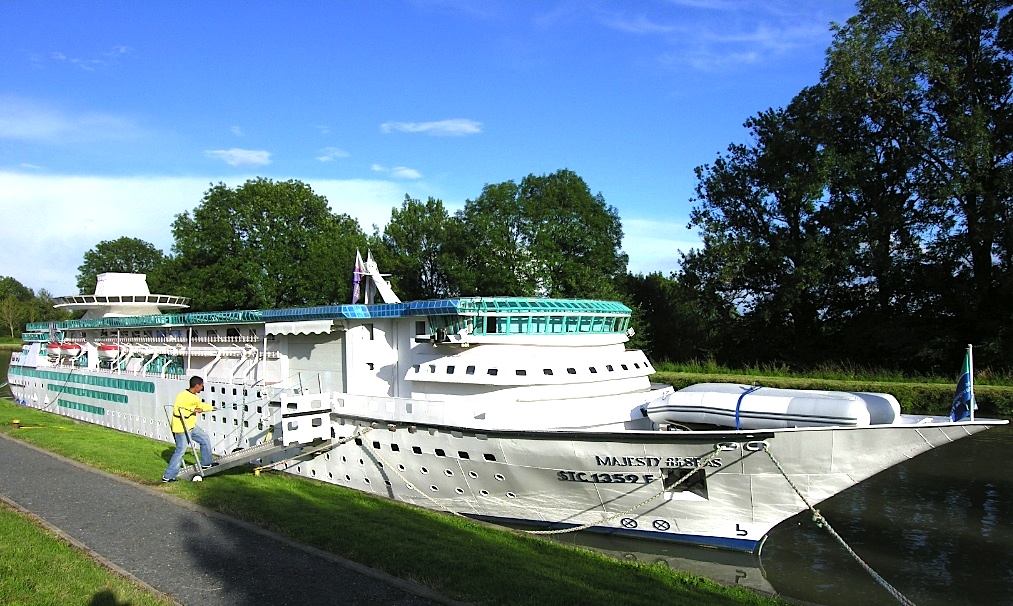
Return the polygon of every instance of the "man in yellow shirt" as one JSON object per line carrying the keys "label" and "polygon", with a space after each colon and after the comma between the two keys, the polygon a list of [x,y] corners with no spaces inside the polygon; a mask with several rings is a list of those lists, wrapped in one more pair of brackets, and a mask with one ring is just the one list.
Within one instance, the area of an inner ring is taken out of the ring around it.
{"label": "man in yellow shirt", "polygon": [[200,464],[202,468],[207,468],[216,464],[212,461],[212,450],[208,434],[201,428],[196,425],[198,413],[214,409],[204,402],[197,396],[203,389],[204,384],[202,378],[198,376],[192,376],[189,382],[189,388],[181,392],[175,400],[170,427],[174,437],[176,448],[162,477],[162,482],[171,482],[176,481],[188,443],[188,436],[200,446]]}

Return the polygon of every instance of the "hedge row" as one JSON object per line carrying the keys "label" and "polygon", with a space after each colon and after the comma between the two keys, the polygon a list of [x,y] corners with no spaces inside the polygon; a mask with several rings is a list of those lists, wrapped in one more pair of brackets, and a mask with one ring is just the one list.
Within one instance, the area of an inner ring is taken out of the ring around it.
{"label": "hedge row", "polygon": [[[955,384],[857,381],[839,381],[820,379],[777,377],[758,378],[752,375],[708,374],[661,372],[651,376],[653,381],[672,385],[677,389],[699,383],[738,383],[777,388],[889,393],[896,397],[904,413],[915,414],[948,415],[954,398]],[[974,391],[979,408],[976,414],[985,417],[1013,418],[1013,387],[1004,387],[975,384]]]}

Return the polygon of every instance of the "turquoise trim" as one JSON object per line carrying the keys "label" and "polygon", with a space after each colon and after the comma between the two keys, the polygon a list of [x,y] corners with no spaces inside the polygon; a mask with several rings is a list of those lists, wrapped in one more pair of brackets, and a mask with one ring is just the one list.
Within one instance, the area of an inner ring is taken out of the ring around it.
{"label": "turquoise trim", "polygon": [[101,407],[91,405],[67,400],[61,399],[57,403],[59,407],[67,408],[97,415],[105,415],[105,409]]}
{"label": "turquoise trim", "polygon": [[128,399],[126,395],[99,391],[63,385],[58,385],[48,384],[48,389],[58,394],[70,394],[76,396],[124,404],[128,403]]}
{"label": "turquoise trim", "polygon": [[32,378],[37,378],[52,382],[65,384],[72,383],[128,391],[132,391],[144,393],[155,393],[155,386],[153,382],[119,378],[99,376],[34,369],[11,365],[9,369],[9,374]]}

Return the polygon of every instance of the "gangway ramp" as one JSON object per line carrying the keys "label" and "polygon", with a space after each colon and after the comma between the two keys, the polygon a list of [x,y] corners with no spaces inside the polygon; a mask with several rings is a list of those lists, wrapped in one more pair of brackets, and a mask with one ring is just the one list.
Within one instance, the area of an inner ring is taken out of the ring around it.
{"label": "gangway ramp", "polygon": [[296,458],[310,451],[322,450],[328,445],[321,441],[308,444],[284,444],[282,440],[278,439],[230,453],[215,460],[215,465],[202,469],[199,463],[187,466],[181,469],[178,477],[184,480],[193,480],[197,477],[203,477],[212,475],[284,452],[291,451],[291,455],[285,458]]}

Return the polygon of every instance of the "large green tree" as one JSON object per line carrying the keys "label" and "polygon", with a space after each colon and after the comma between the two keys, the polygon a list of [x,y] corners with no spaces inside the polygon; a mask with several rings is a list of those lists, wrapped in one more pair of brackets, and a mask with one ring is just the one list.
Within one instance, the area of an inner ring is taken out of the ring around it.
{"label": "large green tree", "polygon": [[315,194],[309,186],[297,180],[278,182],[258,177],[234,189],[222,184],[211,186],[195,210],[178,214],[172,226],[174,258],[166,265],[166,277],[178,285],[174,294],[190,296],[194,310],[273,308],[346,302],[350,298],[352,272],[356,248],[366,248],[367,240],[357,221],[346,215],[332,213],[325,197]]}
{"label": "large green tree", "polygon": [[[82,265],[78,266],[77,284],[80,293],[89,294],[94,292],[99,274],[109,272],[150,274],[164,261],[164,253],[152,244],[137,238],[121,237],[114,240],[100,242],[92,249],[85,252]],[[155,285],[149,284],[153,290]]]}
{"label": "large green tree", "polygon": [[819,143],[813,137],[812,123],[817,105],[810,91],[799,95],[786,110],[767,110],[745,122],[753,137],[753,145],[734,144],[712,164],[697,168],[696,206],[692,209],[690,227],[699,229],[704,247],[688,252],[683,261],[684,283],[696,284],[703,294],[715,293],[725,305],[742,311],[742,344],[735,349],[741,355],[757,359],[809,357],[819,339],[820,323],[825,314],[826,279],[833,271],[834,261],[825,242],[825,233],[817,217],[825,202],[825,175]]}
{"label": "large green tree", "polygon": [[441,200],[430,197],[425,203],[406,195],[401,207],[392,209],[391,219],[384,231],[382,238],[386,254],[383,258],[385,270],[390,271],[394,278],[395,289],[400,298],[407,300],[440,298],[451,295],[444,249],[449,238],[451,218]]}
{"label": "large green tree", "polygon": [[572,171],[564,169],[548,175],[528,175],[518,184],[512,181],[484,186],[481,196],[466,202],[465,207],[455,215],[456,222],[448,232],[453,234],[448,246],[452,258],[450,276],[453,289],[463,294],[571,297],[613,297],[617,291],[615,281],[625,274],[628,258],[621,248],[622,226],[616,209],[606,204],[603,194],[593,195],[585,182]]}
{"label": "large green tree", "polygon": [[[870,278],[872,297],[863,302],[874,309],[880,321],[926,343],[936,339],[940,347],[953,348],[953,342],[975,341],[1012,361],[1007,327],[1012,318],[1007,301],[1013,293],[1013,229],[1009,218],[1013,217],[1013,21],[1010,0],[865,0],[858,5],[859,13],[836,31],[822,79],[827,91],[827,112],[839,127],[830,129],[840,171],[833,181],[839,194],[850,199],[850,211],[857,214],[850,234],[866,248],[856,267]],[[907,330],[906,320],[923,326],[920,330]],[[926,358],[942,359],[927,351]]]}

